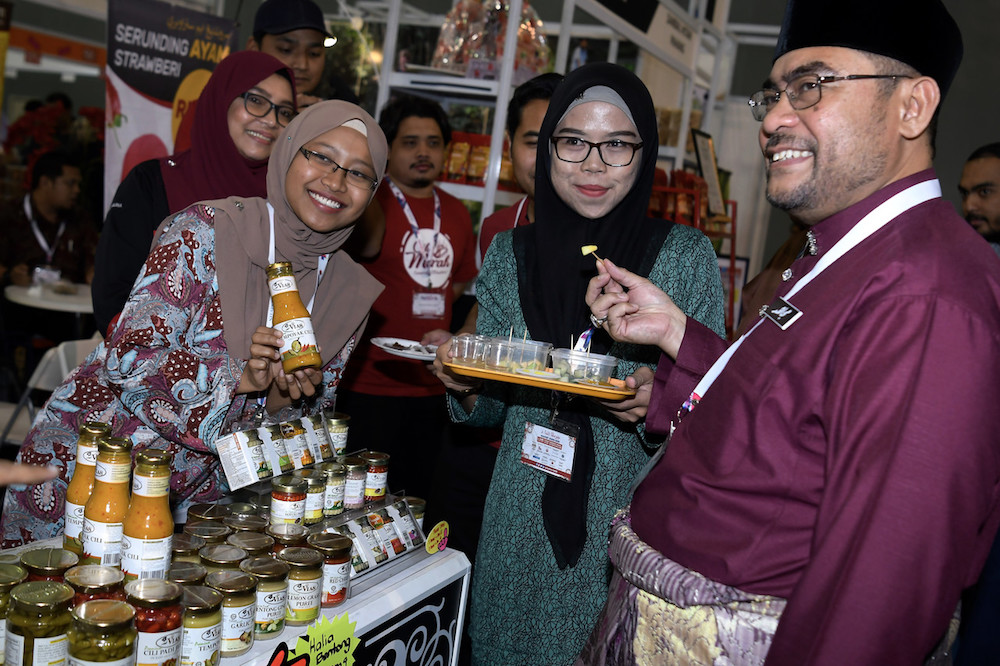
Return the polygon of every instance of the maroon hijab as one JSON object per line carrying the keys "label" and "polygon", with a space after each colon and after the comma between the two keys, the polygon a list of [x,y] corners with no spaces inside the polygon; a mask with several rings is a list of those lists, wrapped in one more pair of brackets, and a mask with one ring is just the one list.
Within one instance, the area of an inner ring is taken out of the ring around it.
{"label": "maroon hijab", "polygon": [[[275,73],[284,72],[291,82],[295,81],[293,73],[276,58],[258,51],[241,51],[229,55],[217,65],[199,98],[194,113],[190,149],[160,160],[160,167],[171,213],[177,212],[196,202],[232,196],[266,197],[266,183],[267,161],[248,160],[239,153],[230,136],[227,116],[230,105],[237,97]],[[295,100],[295,88],[292,82],[292,99]]]}

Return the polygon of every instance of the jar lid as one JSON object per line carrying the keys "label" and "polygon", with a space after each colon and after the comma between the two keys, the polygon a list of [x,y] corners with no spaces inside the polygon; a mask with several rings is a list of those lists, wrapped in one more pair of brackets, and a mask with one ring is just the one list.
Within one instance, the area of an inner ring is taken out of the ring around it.
{"label": "jar lid", "polygon": [[141,464],[148,465],[165,465],[169,466],[173,459],[173,454],[161,449],[145,449],[135,454],[135,460],[137,465]]}
{"label": "jar lid", "polygon": [[84,602],[76,606],[72,612],[74,619],[80,623],[91,627],[108,628],[117,628],[132,624],[135,613],[133,608],[123,601],[110,599],[97,599]]}
{"label": "jar lid", "polygon": [[187,562],[173,562],[166,572],[166,579],[185,586],[192,585],[202,585],[207,575],[207,569],[199,563]]}
{"label": "jar lid", "polygon": [[326,483],[326,476],[322,471],[313,469],[304,469],[296,470],[292,473],[294,477],[303,479],[305,481],[307,488],[325,487]]}
{"label": "jar lid", "polygon": [[387,464],[390,456],[386,453],[375,451],[367,451],[358,454],[358,457],[371,463],[376,463]]}
{"label": "jar lid", "polygon": [[167,580],[148,578],[131,581],[125,585],[125,592],[129,603],[136,605],[158,607],[177,604],[180,602],[183,593],[183,589],[180,584]]}
{"label": "jar lid", "polygon": [[108,566],[90,564],[76,566],[70,569],[65,573],[64,580],[77,591],[85,593],[92,593],[102,591],[109,591],[124,581],[124,575],[121,570]]}
{"label": "jar lid", "polygon": [[192,523],[185,524],[184,531],[185,533],[200,537],[206,541],[206,544],[217,544],[223,542],[231,532],[230,528],[218,522],[202,521]]}
{"label": "jar lid", "polygon": [[253,575],[263,581],[279,581],[287,578],[290,568],[288,563],[269,556],[259,556],[246,559],[240,565],[240,569],[245,572]]}
{"label": "jar lid", "polygon": [[349,556],[353,543],[351,539],[340,534],[326,533],[318,533],[310,535],[307,539],[307,544],[327,557],[338,557]]}
{"label": "jar lid", "polygon": [[368,464],[366,460],[357,456],[347,456],[342,459],[338,459],[338,462],[344,465],[348,472],[362,470],[367,470]]}
{"label": "jar lid", "polygon": [[111,428],[110,424],[98,421],[86,421],[80,428],[78,433],[82,436],[88,436],[96,438],[107,435],[110,432]]}
{"label": "jar lid", "polygon": [[4,563],[0,565],[0,591],[6,591],[18,584],[24,581],[27,575],[27,571],[18,564],[8,563]]}
{"label": "jar lid", "polygon": [[305,526],[291,523],[282,523],[280,524],[270,525],[266,530],[266,534],[270,535],[279,543],[286,544],[290,544],[304,541],[309,534],[309,530]]}
{"label": "jar lid", "polygon": [[244,550],[250,553],[258,553],[264,551],[270,551],[275,542],[274,538],[268,535],[257,532],[237,532],[229,536],[226,543]]}
{"label": "jar lid", "polygon": [[230,509],[228,505],[224,505],[209,503],[193,504],[188,510],[189,523],[197,521],[216,521],[220,522],[226,517],[230,515]]}
{"label": "jar lid", "polygon": [[74,590],[68,585],[54,581],[32,581],[19,584],[11,592],[11,600],[22,606],[34,609],[54,609],[58,610],[68,608],[74,596]]}
{"label": "jar lid", "polygon": [[187,533],[172,534],[171,550],[175,559],[179,555],[196,555],[200,549],[207,545],[206,540],[202,537]]}
{"label": "jar lid", "polygon": [[64,571],[79,564],[79,558],[75,553],[61,548],[44,547],[30,550],[23,552],[20,557],[20,563],[24,566],[34,570],[48,573]]}
{"label": "jar lid", "polygon": [[262,533],[266,528],[268,524],[266,520],[255,515],[244,515],[240,516],[230,516],[224,520],[224,524],[236,533],[241,532],[258,532]]}
{"label": "jar lid", "polygon": [[212,612],[220,610],[223,602],[223,595],[215,589],[201,585],[184,586],[182,603],[187,610],[197,612]]}
{"label": "jar lid", "polygon": [[273,262],[266,269],[266,273],[269,278],[285,275],[293,275],[291,262]]}
{"label": "jar lid", "polygon": [[296,494],[307,493],[307,486],[306,482],[303,478],[286,475],[272,479],[272,489],[281,492]]}
{"label": "jar lid", "polygon": [[225,543],[206,546],[198,552],[202,562],[215,565],[230,565],[237,564],[247,557],[247,553],[244,549]]}
{"label": "jar lid", "polygon": [[320,464],[319,468],[328,478],[331,476],[337,477],[338,476],[343,476],[346,472],[345,466],[339,463],[331,462]]}
{"label": "jar lid", "polygon": [[258,513],[258,507],[250,502],[235,502],[228,505],[230,517],[256,517]]}
{"label": "jar lid", "polygon": [[324,563],[324,559],[323,555],[313,548],[301,547],[289,547],[282,550],[278,553],[278,558],[286,562],[291,566],[297,568],[312,568],[319,567]]}
{"label": "jar lid", "polygon": [[423,510],[426,506],[426,500],[418,497],[412,496],[403,497],[407,503],[409,507],[415,511],[418,509]]}
{"label": "jar lid", "polygon": [[126,437],[103,437],[98,443],[98,451],[106,453],[127,453],[131,452],[132,446],[132,440]]}
{"label": "jar lid", "polygon": [[350,419],[348,414],[340,412],[336,412],[332,414],[326,413],[326,420],[328,425],[347,425]]}
{"label": "jar lid", "polygon": [[243,571],[235,571],[228,570],[209,573],[206,579],[206,585],[223,593],[231,593],[252,592],[256,591],[257,583],[256,579],[251,575]]}

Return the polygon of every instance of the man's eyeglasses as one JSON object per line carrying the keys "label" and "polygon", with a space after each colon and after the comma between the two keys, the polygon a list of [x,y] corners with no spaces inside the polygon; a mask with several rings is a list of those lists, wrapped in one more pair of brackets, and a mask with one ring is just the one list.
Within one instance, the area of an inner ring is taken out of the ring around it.
{"label": "man's eyeglasses", "polygon": [[563,161],[571,163],[582,163],[588,158],[593,148],[597,148],[599,156],[604,164],[611,167],[622,167],[630,165],[634,158],[636,151],[643,147],[642,143],[633,143],[620,140],[613,140],[595,143],[571,136],[563,136],[561,137],[552,137],[551,141],[554,147],[557,158]]}
{"label": "man's eyeglasses", "polygon": [[274,110],[276,119],[279,126],[284,127],[297,115],[293,107],[284,105],[277,105],[266,98],[254,92],[246,92],[239,96],[243,98],[246,111],[252,115],[259,118],[263,118],[269,115],[272,109]]}
{"label": "man's eyeglasses", "polygon": [[338,164],[332,159],[321,153],[303,147],[299,149],[303,156],[316,168],[329,174],[333,174],[340,170],[345,171],[345,178],[348,183],[359,188],[374,191],[378,184],[377,180],[360,171],[353,169],[349,169]]}
{"label": "man's eyeglasses", "polygon": [[782,96],[786,97],[792,108],[796,110],[803,110],[814,106],[820,102],[822,97],[822,85],[839,81],[847,81],[871,79],[885,79],[910,78],[910,76],[899,74],[895,75],[857,75],[835,76],[804,75],[795,79],[782,91],[768,89],[759,91],[750,96],[748,102],[754,118],[758,121],[762,121],[770,110],[778,104]]}

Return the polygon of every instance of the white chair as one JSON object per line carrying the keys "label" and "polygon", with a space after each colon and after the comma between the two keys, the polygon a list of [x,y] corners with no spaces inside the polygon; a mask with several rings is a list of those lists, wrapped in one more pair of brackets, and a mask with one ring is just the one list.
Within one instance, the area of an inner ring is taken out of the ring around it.
{"label": "white chair", "polygon": [[66,341],[46,351],[33,372],[18,403],[0,402],[0,421],[5,424],[0,440],[0,445],[9,443],[20,445],[28,434],[35,416],[36,409],[31,399],[33,390],[54,391],[75,368],[79,366],[102,340],[96,333],[92,338],[87,339]]}

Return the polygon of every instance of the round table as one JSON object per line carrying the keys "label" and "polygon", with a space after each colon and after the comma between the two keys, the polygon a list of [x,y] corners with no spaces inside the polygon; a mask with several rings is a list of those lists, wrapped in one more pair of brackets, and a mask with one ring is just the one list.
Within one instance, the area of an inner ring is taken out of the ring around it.
{"label": "round table", "polygon": [[83,314],[93,314],[93,308],[90,285],[84,284],[74,284],[76,291],[71,294],[56,293],[49,285],[36,285],[29,287],[10,285],[5,287],[4,292],[6,299],[14,303],[29,307],[48,310],[73,313],[76,317],[77,338],[84,338],[83,323]]}

